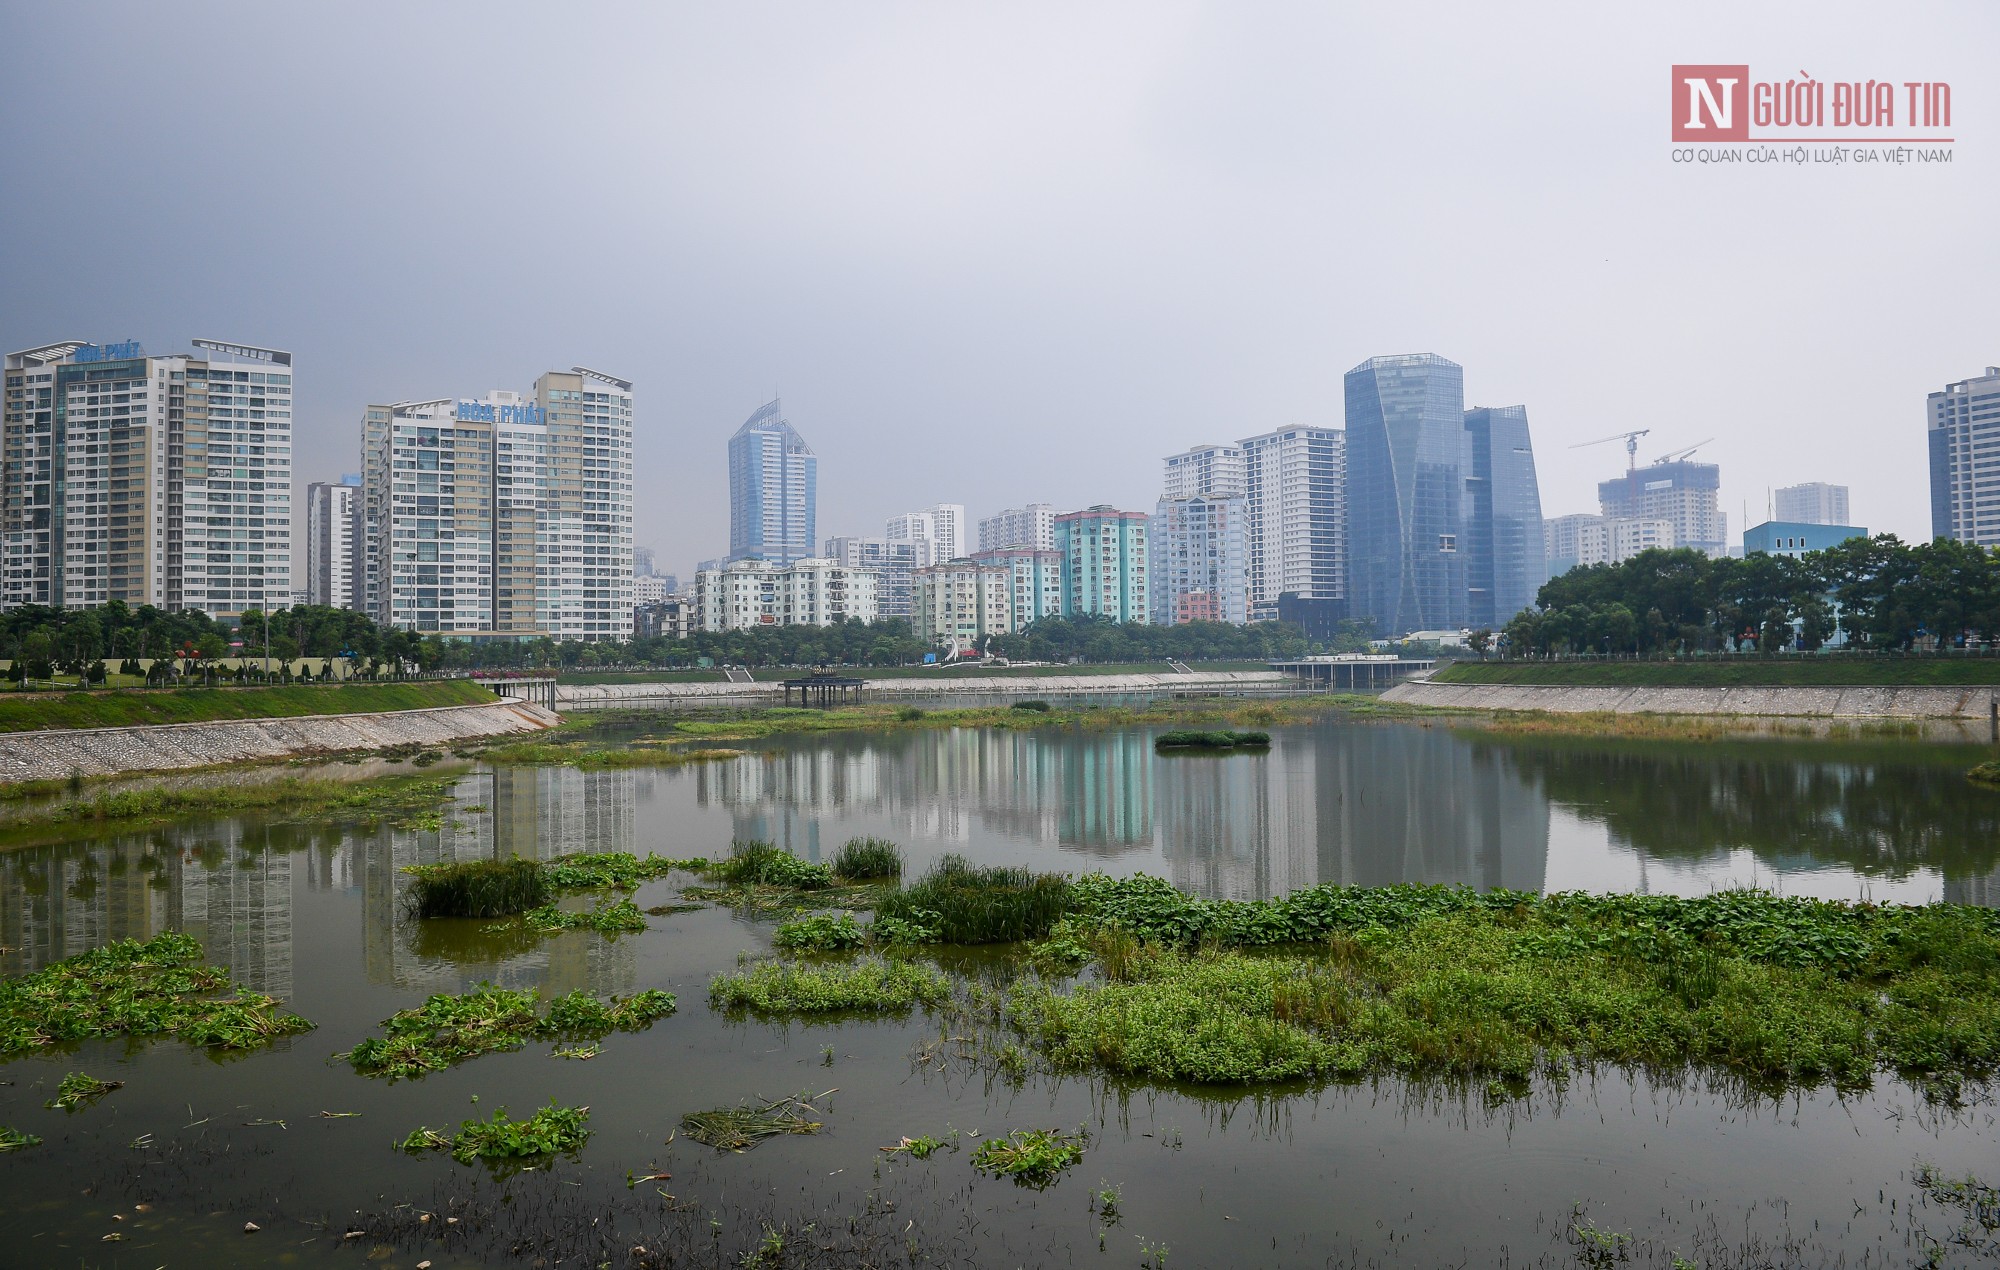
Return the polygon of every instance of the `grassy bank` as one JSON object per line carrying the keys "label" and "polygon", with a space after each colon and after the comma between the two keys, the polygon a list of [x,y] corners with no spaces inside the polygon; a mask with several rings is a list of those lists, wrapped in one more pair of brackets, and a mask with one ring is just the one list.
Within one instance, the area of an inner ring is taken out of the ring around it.
{"label": "grassy bank", "polygon": [[260,812],[296,816],[365,818],[417,822],[436,817],[438,808],[449,799],[453,779],[399,775],[360,781],[283,777],[248,783],[127,790],[34,807],[0,820],[0,847],[17,847],[80,833],[90,834],[192,817]]}
{"label": "grassy bank", "polygon": [[1718,659],[1694,662],[1457,662],[1438,671],[1433,680],[1440,683],[1540,686],[1681,687],[1759,687],[2000,686],[2000,658],[1920,658],[1794,655],[1765,658]]}
{"label": "grassy bank", "polygon": [[[905,679],[1020,678],[1170,673],[1171,668],[1164,662],[992,667],[973,664],[930,667],[839,667],[840,675],[868,679]],[[560,671],[559,683],[570,685],[700,682],[719,682],[727,679],[722,670],[592,671]],[[1269,665],[1262,661],[1186,662],[1194,671],[1269,671]],[[752,677],[761,683],[800,678],[812,672],[806,668],[753,668]]]}
{"label": "grassy bank", "polygon": [[490,691],[467,680],[445,680],[401,683],[198,689],[165,689],[0,697],[0,732],[112,727],[380,712],[492,703],[496,699]]}

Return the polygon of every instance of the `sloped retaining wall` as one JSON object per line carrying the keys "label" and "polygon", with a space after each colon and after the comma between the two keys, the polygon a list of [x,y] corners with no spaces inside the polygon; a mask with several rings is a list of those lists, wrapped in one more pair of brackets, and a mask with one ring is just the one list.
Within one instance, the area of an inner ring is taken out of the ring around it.
{"label": "sloped retaining wall", "polygon": [[542,708],[518,702],[385,712],[111,728],[0,733],[0,782],[67,778],[73,771],[88,776],[186,768],[410,744],[445,745],[459,740],[541,731],[558,723],[558,716]]}
{"label": "sloped retaining wall", "polygon": [[1510,711],[1642,713],[1710,715],[1834,717],[1987,718],[1997,689],[1986,687],[1705,688],[1689,687],[1621,687],[1438,683],[1419,681],[1401,684],[1384,694],[1384,700],[1412,705]]}

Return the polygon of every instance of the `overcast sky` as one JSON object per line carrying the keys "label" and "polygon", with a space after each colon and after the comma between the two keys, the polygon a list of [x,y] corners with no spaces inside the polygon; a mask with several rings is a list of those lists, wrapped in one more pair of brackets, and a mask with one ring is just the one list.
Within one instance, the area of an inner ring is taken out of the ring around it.
{"label": "overcast sky", "polygon": [[[1696,456],[1721,463],[1732,539],[1762,516],[1767,487],[1817,479],[1852,485],[1856,520],[1910,537],[1929,537],[1924,394],[2000,361],[2000,5],[1632,5],[1139,4],[281,5],[75,5],[9,24],[0,93],[0,345],[135,338],[164,353],[206,336],[294,351],[299,482],[355,470],[365,403],[529,387],[539,371],[582,364],[636,381],[637,540],[678,572],[727,548],[726,437],[774,391],[820,457],[820,534],[877,533],[890,513],[947,500],[981,514],[1029,501],[1152,508],[1163,454],[1293,424],[1342,425],[1342,373],[1371,355],[1432,350],[1464,364],[1468,404],[1528,405],[1546,515],[1595,510],[1595,482],[1623,470],[1621,447],[1566,448],[1624,428],[1650,427],[1640,459],[1715,436]],[[1673,62],[1748,62],[1755,77],[1950,81],[1956,152],[1949,166],[1684,166],[1670,162],[1668,74]]]}

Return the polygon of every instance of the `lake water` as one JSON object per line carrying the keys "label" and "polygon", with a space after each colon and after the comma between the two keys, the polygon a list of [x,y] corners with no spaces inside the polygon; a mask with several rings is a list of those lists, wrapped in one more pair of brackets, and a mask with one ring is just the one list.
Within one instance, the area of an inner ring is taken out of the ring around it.
{"label": "lake water", "polygon": [[[725,1020],[705,1004],[708,977],[769,946],[769,924],[713,908],[653,918],[647,932],[611,939],[587,931],[527,942],[465,922],[417,924],[398,904],[408,863],[591,850],[718,855],[732,838],[769,838],[813,859],[862,834],[896,839],[917,871],[941,853],[1073,872],[1156,873],[1205,896],[1264,897],[1323,882],[1700,893],[1732,884],[1839,898],[2000,903],[2000,795],[1963,781],[1978,746],[1761,740],[1701,745],[1523,739],[1411,723],[1334,721],[1277,730],[1268,755],[1158,757],[1149,730],[926,731],[771,740],[743,758],[674,769],[473,768],[459,775],[455,809],[435,831],[215,818],[0,854],[0,970],[15,975],[114,939],[186,929],[243,984],[287,999],[318,1031],[224,1062],[181,1046],[97,1043],[0,1067],[0,1122],[45,1137],[44,1146],[1,1157],[0,1266],[550,1264],[653,1264],[734,1264],[772,1229],[789,1230],[792,1264],[841,1264],[841,1244],[931,1264],[1140,1266],[1269,1265],[1582,1265],[1575,1226],[1634,1234],[1629,1264],[1907,1265],[1960,1219],[1926,1204],[1912,1181],[1919,1161],[1993,1180],[2000,1140],[1986,1090],[1944,1110],[1893,1079],[1845,1099],[1827,1090],[1772,1099],[1609,1072],[1490,1108],[1481,1093],[1381,1082],[1252,1094],[1036,1077],[1014,1086],[944,1060],[930,1019],[778,1026]],[[541,1044],[391,1087],[329,1061],[394,1010],[484,981],[558,991],[674,990],[681,1009],[643,1034],[611,1036],[590,1062],[555,1061]],[[578,1160],[499,1182],[442,1158],[406,1158],[391,1141],[505,1106],[520,1115],[552,1099],[590,1105],[595,1135]],[[879,1152],[902,1136],[1086,1124],[1093,1138],[1082,1165],[1040,1194],[974,1175],[963,1151],[910,1162]],[[826,1132],[723,1155],[671,1135],[687,1111],[833,1087]],[[127,1084],[74,1116],[42,1109],[58,1078],[74,1069]],[[1091,1190],[1122,1187],[1121,1220],[1107,1230],[1088,1209]],[[675,899],[672,881],[648,884],[642,907]]]}

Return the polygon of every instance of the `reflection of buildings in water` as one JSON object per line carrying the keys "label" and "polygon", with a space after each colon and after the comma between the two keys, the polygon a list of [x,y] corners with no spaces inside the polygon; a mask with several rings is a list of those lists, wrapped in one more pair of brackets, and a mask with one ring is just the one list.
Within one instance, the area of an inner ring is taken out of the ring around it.
{"label": "reflection of buildings in water", "polygon": [[198,937],[210,962],[225,969],[244,988],[283,998],[292,992],[292,854],[270,840],[271,828],[231,820],[210,824],[182,826],[8,853],[0,879],[0,964],[9,975],[25,973],[120,939],[147,939],[170,929]]}
{"label": "reflection of buildings in water", "polygon": [[1153,776],[1156,759],[1150,735],[1135,730],[1091,735],[1066,733],[1054,741],[1061,754],[1061,846],[1094,854],[1109,854],[1137,847],[1149,847],[1153,840]]}
{"label": "reflection of buildings in water", "polygon": [[630,851],[636,798],[632,771],[586,772],[564,767],[533,768],[504,766],[465,777],[455,786],[452,806],[434,829],[383,827],[351,834],[345,848],[353,863],[344,870],[362,892],[364,973],[371,981],[427,991],[454,991],[484,980],[511,987],[541,986],[550,995],[582,988],[597,994],[629,992],[636,979],[635,949],[630,943],[583,932],[532,940],[523,951],[507,951],[504,936],[488,936],[460,922],[430,929],[402,912],[407,866],[511,857],[543,859],[583,851]]}
{"label": "reflection of buildings in water", "polygon": [[2000,866],[1989,872],[1975,875],[1945,873],[1942,899],[1947,903],[1978,906],[1991,908],[2000,907]]}
{"label": "reflection of buildings in water", "polygon": [[1318,875],[1315,773],[1312,745],[1281,740],[1269,755],[1167,756],[1160,758],[1156,779],[1156,819],[1169,879],[1179,888],[1209,898],[1248,899],[1270,898],[1314,885]]}
{"label": "reflection of buildings in water", "polygon": [[1538,891],[1545,885],[1549,832],[1548,806],[1541,790],[1501,751],[1472,745],[1440,728],[1327,726],[1316,729],[1312,751],[1317,770],[1320,880],[1349,885],[1428,883]]}

